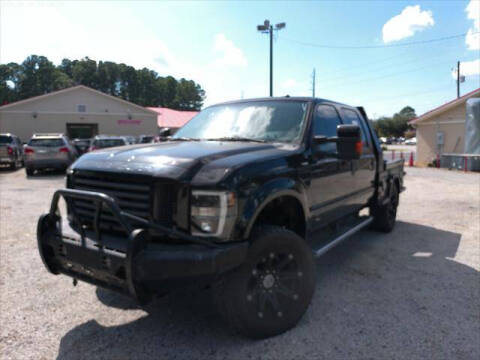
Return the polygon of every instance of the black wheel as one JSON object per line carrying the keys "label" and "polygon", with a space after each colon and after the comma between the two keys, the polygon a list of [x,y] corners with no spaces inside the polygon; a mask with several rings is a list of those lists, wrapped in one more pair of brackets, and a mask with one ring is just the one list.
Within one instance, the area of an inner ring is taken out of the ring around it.
{"label": "black wheel", "polygon": [[388,232],[392,231],[395,225],[396,219],[397,208],[399,203],[399,194],[397,186],[394,184],[392,184],[390,190],[388,203],[382,206],[378,206],[372,207],[371,212],[374,219],[372,225],[373,228],[384,232]]}
{"label": "black wheel", "polygon": [[28,176],[33,176],[34,174],[34,170],[31,168],[26,167],[25,169],[27,177]]}
{"label": "black wheel", "polygon": [[315,267],[311,249],[301,237],[291,231],[275,226],[262,226],[254,230],[251,237],[252,244],[250,248],[246,262],[233,272],[225,276],[220,283],[215,286],[215,298],[220,311],[225,320],[245,336],[253,338],[263,338],[280,334],[295,326],[305,312],[309,305],[315,289]]}

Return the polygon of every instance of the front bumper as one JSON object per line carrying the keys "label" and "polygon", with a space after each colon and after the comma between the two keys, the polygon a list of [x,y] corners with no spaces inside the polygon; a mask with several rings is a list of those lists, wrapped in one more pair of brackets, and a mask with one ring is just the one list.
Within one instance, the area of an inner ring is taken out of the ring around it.
{"label": "front bumper", "polygon": [[5,157],[0,157],[0,163],[1,165],[8,164],[10,165],[11,164],[15,163],[16,159],[13,157],[7,156],[3,156]]}
{"label": "front bumper", "polygon": [[29,159],[27,158],[25,162],[26,167],[34,169],[45,169],[49,168],[56,169],[64,169],[68,167],[72,162],[71,160],[65,159],[66,160],[60,159]]}
{"label": "front bumper", "polygon": [[[208,279],[239,266],[246,259],[247,247],[246,242],[218,245],[207,239],[192,236],[148,221],[122,211],[113,198],[101,193],[77,190],[65,189],[57,191],[54,195],[49,213],[42,215],[39,219],[37,229],[37,238],[40,255],[47,269],[54,274],[64,274],[83,281],[130,295],[142,303],[147,302],[152,293],[165,293],[172,288],[193,282],[200,278]],[[82,233],[62,231],[62,218],[58,212],[58,202],[61,196],[68,202],[77,199],[93,201],[97,206],[93,230],[87,230],[74,213],[73,220]],[[102,206],[109,209],[128,236],[120,237],[101,233],[99,226]],[[150,242],[148,228],[152,228],[172,238],[179,238],[187,244],[161,244]],[[131,224],[134,219],[136,223],[143,223],[142,228],[133,229]]]}

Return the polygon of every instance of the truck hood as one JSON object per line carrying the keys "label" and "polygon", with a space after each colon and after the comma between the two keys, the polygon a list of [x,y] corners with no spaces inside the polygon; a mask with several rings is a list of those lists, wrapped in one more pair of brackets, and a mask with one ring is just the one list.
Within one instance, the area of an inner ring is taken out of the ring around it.
{"label": "truck hood", "polygon": [[[204,168],[209,168],[216,162],[221,163],[221,168],[216,167],[217,174],[222,172],[226,174],[230,170],[259,157],[278,155],[287,151],[291,151],[298,146],[275,144],[266,144],[250,142],[192,141],[177,141],[154,144],[127,146],[94,151],[83,155],[72,165],[72,170],[88,170],[93,171],[98,170],[112,172],[142,174],[177,179],[187,174],[193,176]],[[220,180],[217,175],[215,180]]]}

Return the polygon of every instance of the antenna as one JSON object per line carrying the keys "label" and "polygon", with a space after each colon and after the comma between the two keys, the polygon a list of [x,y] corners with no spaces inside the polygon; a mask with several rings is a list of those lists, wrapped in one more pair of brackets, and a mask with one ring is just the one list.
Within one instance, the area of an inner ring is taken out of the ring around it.
{"label": "antenna", "polygon": [[312,97],[315,98],[315,93],[316,77],[316,72],[315,68],[313,68],[312,77]]}

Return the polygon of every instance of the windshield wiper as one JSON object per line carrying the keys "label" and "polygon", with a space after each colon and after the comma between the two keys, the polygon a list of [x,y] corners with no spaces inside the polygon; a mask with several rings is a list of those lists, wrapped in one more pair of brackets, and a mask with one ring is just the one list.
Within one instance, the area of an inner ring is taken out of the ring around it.
{"label": "windshield wiper", "polygon": [[222,137],[220,138],[210,138],[205,140],[210,141],[234,141],[253,142],[264,143],[267,141],[263,140],[250,138],[242,137]]}
{"label": "windshield wiper", "polygon": [[170,138],[169,137],[168,141],[200,141],[200,139],[196,138],[184,137],[172,138],[174,137]]}

